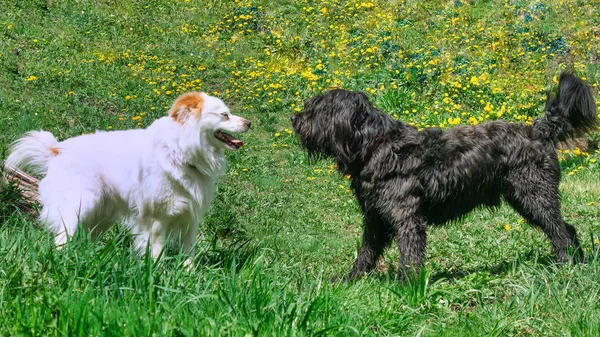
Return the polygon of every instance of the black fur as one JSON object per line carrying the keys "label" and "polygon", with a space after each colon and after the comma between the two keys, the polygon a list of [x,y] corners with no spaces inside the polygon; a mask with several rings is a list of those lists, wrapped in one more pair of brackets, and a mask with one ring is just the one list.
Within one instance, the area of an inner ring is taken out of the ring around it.
{"label": "black fur", "polygon": [[441,224],[462,217],[479,205],[498,206],[502,197],[531,224],[542,229],[551,242],[559,262],[569,261],[569,247],[573,247],[576,259],[582,259],[583,255],[574,227],[566,223],[561,217],[559,189],[560,170],[554,143],[595,130],[597,122],[596,106],[590,88],[581,80],[571,74],[563,73],[555,97],[547,96],[546,115],[529,126],[501,121],[493,121],[473,126],[459,126],[451,129],[427,128],[420,131],[404,123],[396,121],[373,106],[364,93],[335,89],[309,99],[305,103],[303,112],[292,116],[293,128],[300,138],[301,144],[312,157],[332,157],[342,173],[351,175],[351,184],[364,216],[364,232],[360,251],[347,278],[351,280],[372,270],[384,249],[396,238],[400,256],[400,278],[404,277],[405,273],[420,269],[425,255],[427,224]]}

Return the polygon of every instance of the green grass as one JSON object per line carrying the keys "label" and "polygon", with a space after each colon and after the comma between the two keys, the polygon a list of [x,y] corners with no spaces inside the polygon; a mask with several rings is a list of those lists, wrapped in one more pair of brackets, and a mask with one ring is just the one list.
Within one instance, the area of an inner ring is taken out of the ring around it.
{"label": "green grass", "polygon": [[0,158],[4,158],[11,142],[29,129],[47,129],[61,139],[89,132],[144,127],[163,114],[177,95],[188,90],[202,90],[223,98],[235,113],[254,121],[251,132],[243,135],[246,147],[228,155],[228,166],[194,252],[194,269],[187,271],[177,250],[155,263],[132,252],[130,235],[118,226],[93,243],[81,233],[62,251],[55,250],[51,235],[31,217],[18,211],[14,190],[0,190],[0,335],[163,336],[355,336],[509,336],[600,336],[600,183],[599,133],[590,136],[591,148],[560,152],[564,180],[561,186],[564,218],[577,227],[588,263],[557,267],[548,240],[505,205],[495,211],[478,209],[460,222],[430,229],[425,275],[406,286],[395,281],[397,252],[390,248],[375,272],[351,284],[329,283],[331,277],[348,272],[360,243],[362,217],[345,178],[337,174],[329,161],[309,162],[290,131],[289,116],[301,108],[303,100],[333,85],[367,92],[377,105],[396,118],[420,127],[478,123],[499,118],[522,123],[541,115],[545,91],[554,87],[553,77],[570,68],[598,89],[600,66],[599,4],[585,1],[367,1],[349,0],[307,1],[88,1],[25,0],[0,2]]}

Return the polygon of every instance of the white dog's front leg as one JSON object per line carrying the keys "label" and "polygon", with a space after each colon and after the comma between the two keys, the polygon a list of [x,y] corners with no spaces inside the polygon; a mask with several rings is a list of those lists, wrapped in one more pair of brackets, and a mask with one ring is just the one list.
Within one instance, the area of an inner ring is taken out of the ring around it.
{"label": "white dog's front leg", "polygon": [[189,272],[193,267],[193,250],[198,232],[198,225],[196,224],[190,223],[185,230],[182,231],[182,244],[183,252],[186,256],[184,263],[184,265]]}
{"label": "white dog's front leg", "polygon": [[187,229],[183,233],[183,249],[186,254],[190,254],[191,253],[195,243],[198,232],[198,226],[196,225],[190,224]]}
{"label": "white dog's front leg", "polygon": [[151,254],[152,258],[156,261],[161,254],[164,246],[163,239],[163,234],[162,225],[160,221],[153,219],[150,230],[150,235],[149,240],[150,238]]}
{"label": "white dog's front leg", "polygon": [[162,225],[160,221],[156,219],[150,219],[145,221],[141,219],[139,224],[133,229],[135,237],[135,247],[140,252],[144,252],[148,247],[152,258],[156,261],[161,254],[164,246],[163,231]]}

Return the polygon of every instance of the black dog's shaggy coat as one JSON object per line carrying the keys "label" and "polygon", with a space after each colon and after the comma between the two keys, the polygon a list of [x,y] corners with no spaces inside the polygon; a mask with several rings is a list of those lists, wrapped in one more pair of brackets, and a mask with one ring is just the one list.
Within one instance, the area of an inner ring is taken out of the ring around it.
{"label": "black dog's shaggy coat", "polygon": [[440,224],[462,217],[479,205],[498,206],[502,197],[531,224],[542,229],[551,242],[559,262],[569,261],[569,247],[573,247],[576,259],[582,259],[583,255],[574,227],[566,223],[561,216],[559,191],[560,169],[554,144],[556,140],[563,140],[595,130],[597,122],[596,106],[590,89],[583,81],[570,74],[562,73],[554,99],[549,95],[545,108],[546,114],[530,126],[499,121],[493,121],[473,126],[460,126],[447,130],[427,128],[420,131],[413,127],[393,119],[373,106],[364,93],[335,89],[305,101],[304,111],[292,116],[293,128],[300,138],[301,144],[314,157],[333,157],[341,173],[351,175],[351,184],[364,216],[364,231],[359,254],[347,278],[351,280],[372,270],[384,249],[396,238],[400,256],[400,277],[421,267],[425,256],[427,224]]}

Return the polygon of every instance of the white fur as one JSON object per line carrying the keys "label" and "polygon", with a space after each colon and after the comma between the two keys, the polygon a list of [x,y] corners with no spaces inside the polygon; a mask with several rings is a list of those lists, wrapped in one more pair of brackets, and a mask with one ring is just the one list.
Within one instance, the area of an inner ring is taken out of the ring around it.
{"label": "white fur", "polygon": [[[50,132],[42,131],[30,131],[22,138],[16,141],[13,145],[13,153],[8,157],[7,164],[28,169],[33,173],[40,175],[46,175],[48,164],[53,155],[49,148],[55,147],[58,143],[56,139]],[[14,149],[19,149],[19,151],[15,151]]]}
{"label": "white fur", "polygon": [[166,116],[155,121],[146,129],[106,132],[84,135],[58,142],[48,131],[31,131],[14,144],[6,165],[17,167],[28,167],[45,176],[40,182],[39,194],[42,205],[41,218],[56,235],[55,241],[58,246],[63,245],[69,237],[73,235],[80,221],[82,227],[96,235],[107,229],[119,219],[123,219],[135,236],[136,249],[143,250],[150,244],[152,257],[157,258],[161,253],[165,239],[169,236],[180,240],[185,251],[189,251],[195,242],[199,223],[211,204],[217,177],[225,168],[224,148],[235,149],[215,138],[214,131],[219,130],[236,133],[247,132],[251,122],[230,114],[229,110],[220,99],[201,93],[188,93],[204,102],[198,118],[191,107],[173,105],[172,112],[176,109],[177,116]]}

